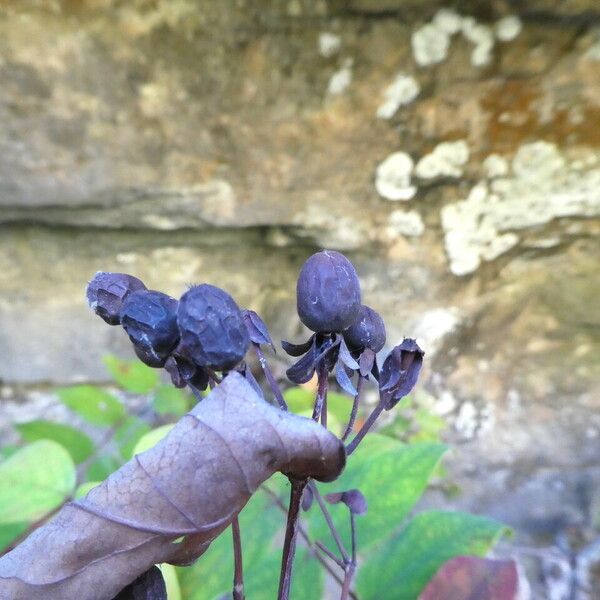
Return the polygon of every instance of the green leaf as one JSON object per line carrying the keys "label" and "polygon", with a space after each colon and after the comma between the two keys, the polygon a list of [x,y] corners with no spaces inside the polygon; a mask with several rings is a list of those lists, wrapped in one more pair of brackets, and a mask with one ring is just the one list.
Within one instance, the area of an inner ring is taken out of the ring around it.
{"label": "green leaf", "polygon": [[[280,541],[276,537],[277,532],[285,527],[285,515],[273,503],[270,497],[263,493],[257,492],[240,513],[240,527],[242,539],[246,597],[256,600],[271,600],[276,596],[278,573],[281,557]],[[231,531],[227,530],[216,539],[197,563],[190,567],[178,569],[182,595],[187,600],[216,600],[224,596],[231,596],[233,573],[232,542]],[[320,597],[314,594],[311,598]]]}
{"label": "green leaf", "polygon": [[161,386],[155,391],[153,402],[153,407],[156,412],[161,415],[168,414],[179,416],[183,416],[189,409],[189,397],[179,389],[171,386]]}
{"label": "green leaf", "polygon": [[9,545],[20,537],[27,529],[29,525],[28,523],[14,523],[6,525],[0,525],[0,555]]}
{"label": "green leaf", "polygon": [[70,426],[45,420],[37,420],[19,424],[15,426],[25,441],[32,442],[42,439],[50,439],[62,445],[69,453],[76,463],[81,463],[92,454],[94,447],[92,440],[86,435],[80,431]]}
{"label": "green leaf", "polygon": [[94,481],[102,481],[119,468],[122,464],[122,462],[118,460],[113,456],[107,454],[99,456],[96,460],[91,463],[86,472],[87,479]]}
{"label": "green leaf", "polygon": [[13,445],[9,445],[1,447],[0,448],[0,462],[5,459],[11,456],[19,450],[19,446]]}
{"label": "green leaf", "polygon": [[129,361],[124,360],[112,355],[105,355],[103,360],[109,372],[113,378],[124,390],[138,394],[146,394],[153,390],[159,383],[159,371],[148,366],[137,360]]}
{"label": "green leaf", "polygon": [[283,394],[285,400],[288,406],[290,412],[301,413],[312,410],[315,399],[315,392],[303,387],[297,386],[286,389]]}
{"label": "green leaf", "polygon": [[134,450],[141,438],[152,430],[148,424],[138,417],[130,416],[125,419],[115,432],[114,438],[119,447],[120,453],[124,459],[128,460],[133,457]]}
{"label": "green leaf", "polygon": [[67,406],[76,412],[87,421],[95,425],[110,426],[115,424],[126,416],[125,408],[119,400],[107,392],[99,388],[88,385],[81,385],[68,388],[64,388],[57,391],[60,400]]}
{"label": "green leaf", "polygon": [[132,456],[148,450],[154,446],[165,437],[174,426],[174,424],[168,424],[152,430],[145,434],[139,439],[132,452]]}
{"label": "green leaf", "polygon": [[446,561],[456,556],[465,555],[484,556],[507,530],[503,525],[493,520],[465,513],[453,512],[432,511],[422,513],[413,518],[404,529],[371,552],[358,571],[357,584],[357,592],[362,600],[375,600],[386,597],[392,597],[396,600],[416,600],[430,579]]}
{"label": "green leaf", "polygon": [[78,486],[74,494],[74,499],[78,499],[85,496],[92,489],[99,485],[102,481],[88,481]]}
{"label": "green leaf", "polygon": [[[364,494],[368,504],[368,513],[356,519],[358,544],[360,548],[364,549],[390,535],[399,528],[426,488],[428,481],[445,450],[442,444],[423,443],[406,445],[389,437],[370,434],[352,456],[344,473],[333,483],[324,485],[320,484],[319,489],[323,494],[357,488]],[[309,510],[310,530],[314,539],[325,541],[330,539],[330,532],[317,506]],[[349,522],[348,511],[343,504],[328,506],[339,531],[343,532],[345,539],[349,541]]]}
{"label": "green leaf", "polygon": [[163,563],[157,566],[159,566],[165,582],[168,600],[182,600],[181,591],[176,570],[174,566],[166,563]]}
{"label": "green leaf", "polygon": [[75,466],[68,452],[58,443],[48,440],[39,440],[21,449],[0,464],[0,524],[7,524],[38,520],[61,505],[73,493],[76,477]]}

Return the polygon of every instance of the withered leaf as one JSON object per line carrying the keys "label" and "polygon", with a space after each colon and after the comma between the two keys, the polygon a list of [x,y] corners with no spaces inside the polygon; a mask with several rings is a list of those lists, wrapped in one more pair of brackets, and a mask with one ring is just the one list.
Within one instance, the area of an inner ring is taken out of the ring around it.
{"label": "withered leaf", "polygon": [[444,563],[419,597],[419,600],[437,600],[442,598],[446,600],[516,600],[519,594],[518,585],[518,574],[515,562],[511,560],[495,560],[469,556],[458,556]]}
{"label": "withered leaf", "polygon": [[331,481],[339,475],[345,464],[344,446],[335,436],[313,421],[275,408],[259,397],[242,375],[232,372],[223,382],[181,419],[167,436],[153,448],[136,456],[83,498],[66,504],[52,520],[32,533],[22,544],[0,559],[0,600],[108,600],[155,564],[164,562],[181,565],[192,563],[232,521],[258,487],[276,471],[301,478],[310,476],[323,481]]}

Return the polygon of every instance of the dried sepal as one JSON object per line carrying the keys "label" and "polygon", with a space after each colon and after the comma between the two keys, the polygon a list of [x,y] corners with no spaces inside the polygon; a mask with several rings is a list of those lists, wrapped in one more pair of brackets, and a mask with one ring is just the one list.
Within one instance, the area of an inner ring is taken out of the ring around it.
{"label": "dried sepal", "polygon": [[384,361],[379,380],[380,393],[386,401],[386,409],[389,410],[411,391],[416,383],[422,365],[424,353],[414,339],[405,338],[402,343],[395,347]]}
{"label": "dried sepal", "polygon": [[351,512],[356,515],[364,515],[367,511],[367,501],[363,494],[357,489],[352,489],[343,492],[331,493],[324,496],[326,501],[332,504],[342,503],[346,505]]}
{"label": "dried sepal", "polygon": [[265,344],[271,346],[271,347],[275,353],[276,351],[266,325],[259,315],[254,311],[247,309],[242,310],[242,315],[251,341],[256,344],[261,345]]}

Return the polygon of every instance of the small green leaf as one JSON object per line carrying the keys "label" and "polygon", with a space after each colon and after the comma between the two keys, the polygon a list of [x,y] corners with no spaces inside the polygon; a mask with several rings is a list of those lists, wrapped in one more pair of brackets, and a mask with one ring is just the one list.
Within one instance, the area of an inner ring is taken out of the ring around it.
{"label": "small green leaf", "polygon": [[153,447],[164,438],[175,425],[173,424],[167,424],[150,431],[141,437],[138,441],[133,450],[132,455],[138,454],[147,450]]}
{"label": "small green leaf", "polygon": [[[438,462],[445,451],[445,446],[439,444],[423,443],[406,445],[389,437],[370,434],[352,457],[345,472],[333,483],[319,486],[321,493],[327,493],[357,488],[364,494],[368,504],[368,513],[356,520],[358,542],[362,550],[390,535],[399,527],[421,496]],[[317,507],[308,512],[311,533],[315,539],[329,540],[329,530]],[[338,528],[349,539],[348,514],[343,504],[329,507]]]}
{"label": "small green leaf", "polygon": [[13,523],[6,525],[0,525],[0,556],[7,547],[21,536],[28,528],[28,523]]}
{"label": "small green leaf", "polygon": [[78,486],[74,494],[74,499],[78,499],[85,496],[92,489],[99,485],[102,481],[88,481]]}
{"label": "small green leaf", "polygon": [[43,420],[37,420],[19,424],[15,426],[25,441],[32,442],[42,439],[50,439],[62,445],[69,453],[76,463],[80,463],[90,456],[94,450],[94,445],[90,438],[80,431],[70,426]]}
{"label": "small green leaf", "polygon": [[109,455],[101,455],[96,460],[91,463],[86,472],[86,476],[89,480],[96,481],[102,481],[119,468],[122,463],[113,456]]}
{"label": "small green leaf", "polygon": [[358,572],[357,583],[357,590],[360,597],[369,600],[387,597],[392,597],[396,600],[415,600],[431,578],[446,561],[456,556],[463,555],[484,556],[507,530],[503,525],[495,521],[469,514],[454,512],[431,511],[422,513],[413,518],[404,529],[369,554]]}
{"label": "small green leaf", "polygon": [[0,462],[5,459],[10,457],[11,456],[16,452],[19,450],[19,446],[13,445],[9,445],[1,447],[0,448]]}
{"label": "small green leaf", "polygon": [[20,523],[26,521],[36,521],[61,505],[73,493],[76,477],[75,466],[68,452],[58,443],[48,440],[39,440],[21,449],[0,464],[0,524]]}
{"label": "small green leaf", "polygon": [[[242,540],[246,597],[255,600],[272,600],[276,595],[281,554],[280,542],[276,541],[276,533],[285,527],[285,515],[275,507],[270,497],[263,493],[257,492],[240,513],[240,527]],[[199,561],[192,566],[177,570],[183,598],[187,600],[216,600],[226,596],[231,597],[233,570],[232,545],[231,531],[226,531],[214,541]],[[310,598],[317,598],[321,595],[314,595]]]}
{"label": "small green leaf", "polygon": [[87,421],[95,425],[108,426],[113,425],[125,417],[126,413],[125,408],[119,400],[107,392],[99,388],[88,385],[81,385],[68,388],[64,388],[57,391],[58,396],[63,403],[76,412]]}
{"label": "small green leaf", "polygon": [[148,366],[137,360],[129,361],[124,360],[112,355],[103,356],[103,361],[114,380],[125,390],[133,393],[142,394],[146,394],[153,390],[159,383],[159,371]]}
{"label": "small green leaf", "polygon": [[312,411],[315,399],[315,392],[303,387],[295,386],[285,390],[283,394],[285,400],[288,406],[290,412],[298,413],[302,413],[306,411]]}
{"label": "small green leaf", "polygon": [[174,566],[166,563],[163,563],[159,565],[166,587],[167,595],[167,600],[182,600],[181,591],[176,570]]}
{"label": "small green leaf", "polygon": [[155,391],[153,402],[153,407],[156,412],[161,415],[168,414],[179,416],[183,416],[189,409],[189,397],[179,389],[171,386],[161,386]]}
{"label": "small green leaf", "polygon": [[150,426],[144,421],[138,417],[128,416],[115,432],[114,438],[119,447],[120,453],[124,459],[129,460],[133,455],[134,450],[139,440],[151,430]]}

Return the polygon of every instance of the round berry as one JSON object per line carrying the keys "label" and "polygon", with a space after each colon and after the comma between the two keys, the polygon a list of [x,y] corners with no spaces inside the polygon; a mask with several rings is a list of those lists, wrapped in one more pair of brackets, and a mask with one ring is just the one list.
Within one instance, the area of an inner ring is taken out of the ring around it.
{"label": "round berry", "polygon": [[146,290],[139,290],[128,295],[123,304],[120,314],[121,323],[133,344],[138,358],[150,366],[162,367],[173,350],[179,342],[179,330],[177,324],[177,300],[161,292]]}
{"label": "round berry", "polygon": [[120,320],[119,313],[124,301],[130,293],[140,290],[146,290],[146,287],[141,280],[133,276],[123,273],[97,272],[87,287],[86,294],[89,305],[94,311],[99,316],[110,325],[116,325],[120,324]]}
{"label": "round berry", "polygon": [[250,342],[249,335],[241,311],[231,296],[220,288],[207,284],[202,284],[189,289],[180,299],[177,317],[181,335],[181,344],[187,354],[195,364],[212,368],[220,371],[232,369],[244,358]]}
{"label": "round berry", "polygon": [[350,327],[343,332],[346,343],[351,350],[356,350],[364,348],[368,348],[377,353],[384,347],[386,339],[386,332],[383,320],[379,314],[374,310],[366,305],[362,305],[356,319]]}
{"label": "round berry", "polygon": [[338,252],[326,250],[312,255],[304,264],[300,272],[297,283],[297,308],[300,319],[308,328],[316,332],[341,332],[352,324],[356,317],[360,308],[361,299],[360,284],[354,266],[345,256]]}

